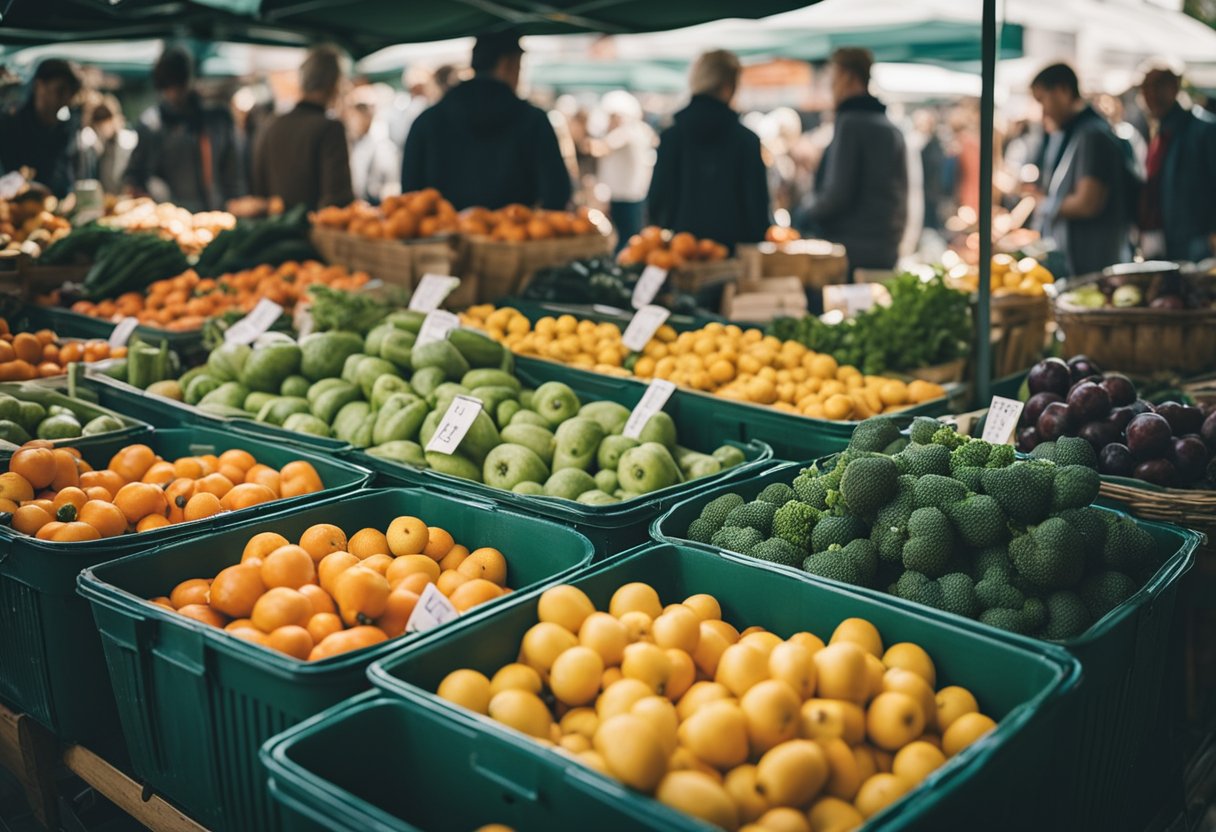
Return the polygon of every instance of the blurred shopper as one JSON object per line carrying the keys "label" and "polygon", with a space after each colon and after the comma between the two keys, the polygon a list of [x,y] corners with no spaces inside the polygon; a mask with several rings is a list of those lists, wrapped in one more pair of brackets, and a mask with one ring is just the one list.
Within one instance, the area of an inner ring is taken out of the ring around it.
{"label": "blurred shopper", "polygon": [[633,95],[623,90],[615,90],[604,95],[600,105],[609,120],[603,137],[591,142],[591,151],[598,159],[597,174],[599,182],[608,190],[611,221],[618,235],[618,248],[623,247],[631,236],[641,230],[645,223],[645,200],[655,162],[656,134],[644,121],[641,105]]}
{"label": "blurred shopper", "polygon": [[944,188],[944,172],[945,150],[939,136],[936,115],[931,109],[919,109],[912,114],[913,132],[909,138],[910,143],[919,151],[923,176],[923,198],[924,226],[927,230],[940,231],[944,228],[948,200]]}
{"label": "blurred shopper", "polygon": [[801,226],[845,247],[851,268],[891,270],[896,264],[907,220],[909,194],[906,145],[901,131],[887,118],[885,105],[868,92],[873,57],[867,49],[841,48],[834,53],[829,64],[830,87],[836,107],[834,135],[817,170],[812,192],[801,207]]}
{"label": "blurred shopper", "polygon": [[978,123],[978,113],[973,106],[960,105],[952,110],[949,117],[949,123],[953,138],[951,152],[955,159],[954,177],[955,199],[958,206],[970,208],[971,216],[977,216],[980,192],[980,147]]}
{"label": "blurred shopper", "polygon": [[351,167],[345,128],[342,122],[328,114],[338,99],[344,79],[342,54],[334,46],[319,46],[311,49],[300,68],[299,79],[302,97],[294,109],[273,119],[256,138],[253,160],[253,194],[265,198],[280,197],[287,208],[302,203],[310,209],[350,203],[354,197],[351,181]]}
{"label": "blurred shopper", "polygon": [[1179,102],[1182,71],[1162,61],[1146,67],[1141,85],[1141,92],[1154,130],[1147,154],[1145,186],[1142,190],[1139,217],[1142,250],[1146,257],[1166,257],[1170,259],[1199,261],[1216,254],[1216,117],[1200,108],[1186,109]]}
{"label": "blurred shopper", "polygon": [[662,133],[648,198],[649,222],[677,231],[684,231],[734,247],[736,243],[762,241],[770,221],[768,185],[758,136],[740,123],[738,114],[730,106],[737,90],[741,67],[738,58],[730,52],[719,50],[701,54],[692,67],[690,84],[692,96],[689,105],[674,115],[674,124]]}
{"label": "blurred shopper", "polygon": [[402,83],[404,91],[396,96],[386,120],[388,125],[389,137],[397,147],[400,154],[403,149],[410,129],[417,117],[437,100],[440,94],[434,77],[428,69],[420,66],[406,68],[402,76]]}
{"label": "blurred shopper", "polygon": [[66,196],[73,186],[75,175],[75,131],[70,120],[61,120],[60,115],[81,89],[81,81],[74,67],[64,60],[49,59],[41,62],[35,71],[28,96],[20,108],[0,116],[0,170],[15,171],[24,166],[34,169],[34,178],[60,197]]}
{"label": "blurred shopper", "polygon": [[1031,93],[1041,107],[1045,125],[1055,134],[1044,155],[1041,182],[1047,186],[1035,220],[1042,234],[1055,242],[1065,274],[1079,275],[1097,271],[1130,258],[1129,230],[1136,177],[1108,122],[1081,98],[1075,70],[1063,63],[1045,67],[1032,81]]}
{"label": "blurred shopper", "polygon": [[376,119],[376,95],[373,87],[360,87],[350,98],[344,115],[350,146],[351,181],[354,197],[376,204],[400,187],[400,152],[390,138],[387,123]]}
{"label": "blurred shopper", "polygon": [[82,126],[79,138],[79,163],[80,179],[97,179],[106,193],[117,193],[122,190],[124,174],[127,168],[132,151],[139,140],[136,132],[126,128],[120,105],[114,95],[93,93],[86,102],[82,117]]}
{"label": "blurred shopper", "polygon": [[170,201],[191,211],[223,209],[227,201],[244,193],[240,154],[233,121],[227,109],[205,106],[199,94],[192,89],[193,63],[191,56],[182,48],[174,47],[164,51],[152,69],[152,82],[161,100],[141,114],[137,128],[138,142],[132,153],[124,178],[126,184],[135,194],[151,196],[159,201]]}
{"label": "blurred shopper", "polygon": [[520,99],[517,94],[522,53],[517,33],[503,32],[478,37],[472,52],[473,78],[451,88],[439,102],[421,114],[415,121],[406,140],[402,168],[402,191],[435,187],[458,209],[479,205],[495,210],[513,202],[555,210],[566,208],[571,196],[571,178],[559,151],[557,138],[545,112]]}

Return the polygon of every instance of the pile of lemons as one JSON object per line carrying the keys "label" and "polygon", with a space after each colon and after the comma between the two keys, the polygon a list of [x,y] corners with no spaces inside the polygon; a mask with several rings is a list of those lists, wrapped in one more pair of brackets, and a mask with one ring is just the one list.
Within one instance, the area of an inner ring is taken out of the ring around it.
{"label": "pile of lemons", "polygon": [[741,632],[722,619],[721,604],[711,595],[699,594],[665,607],[652,586],[635,581],[618,587],[603,612],[579,589],[568,584],[548,589],[539,599],[536,624],[523,635],[517,660],[488,675],[473,669],[458,669],[442,679],[438,696],[502,723],[676,809],[727,829],[751,832],[767,829],[847,830],[855,828],[917,786],[952,757],[995,727],[968,690],[953,685],[938,690],[934,662],[920,646],[906,642],[886,646],[874,625],[856,617],[841,622],[826,644],[814,633],[800,632],[783,638],[754,625]]}
{"label": "pile of lemons", "polygon": [[[992,256],[990,287],[993,296],[1017,295],[1041,297],[1045,294],[1044,286],[1056,282],[1052,272],[1033,258],[1028,257],[1017,260],[1007,253],[999,253]],[[979,276],[977,267],[961,264],[950,271],[949,275],[955,288],[971,292],[978,292]]]}

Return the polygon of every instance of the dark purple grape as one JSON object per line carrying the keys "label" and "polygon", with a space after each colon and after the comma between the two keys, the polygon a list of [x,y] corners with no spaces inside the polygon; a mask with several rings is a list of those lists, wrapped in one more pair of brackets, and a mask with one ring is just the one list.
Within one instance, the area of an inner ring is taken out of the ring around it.
{"label": "dark purple grape", "polygon": [[1168,401],[1157,405],[1156,412],[1168,421],[1174,435],[1178,436],[1199,431],[1204,421],[1202,411],[1197,408],[1185,405],[1172,401]]}
{"label": "dark purple grape", "polygon": [[1044,360],[1033,366],[1029,372],[1027,380],[1028,389],[1031,395],[1042,392],[1052,392],[1062,397],[1066,395],[1072,382],[1071,375],[1068,365],[1061,359],[1052,357]]}
{"label": "dark purple grape", "polygon": [[1034,449],[1041,441],[1036,428],[1032,426],[1023,428],[1018,431],[1016,444],[1017,450],[1022,452],[1027,453]]}
{"label": "dark purple grape", "polygon": [[1036,423],[1036,429],[1041,441],[1053,441],[1067,434],[1070,423],[1069,410],[1068,405],[1063,402],[1054,402],[1047,405],[1043,410]]}
{"label": "dark purple grape", "polygon": [[1103,378],[1101,385],[1107,392],[1110,397],[1113,406],[1118,407],[1129,405],[1137,399],[1137,393],[1134,385],[1124,374],[1110,373]]}
{"label": "dark purple grape", "polygon": [[1127,406],[1132,409],[1134,416],[1143,413],[1152,413],[1156,411],[1153,405],[1144,399],[1138,399]]}
{"label": "dark purple grape", "polygon": [[1131,476],[1136,466],[1135,460],[1128,447],[1120,443],[1112,443],[1105,446],[1099,453],[1098,469],[1100,474],[1116,476]]}
{"label": "dark purple grape", "polygon": [[1111,409],[1111,400],[1106,390],[1097,384],[1090,381],[1083,381],[1074,387],[1067,397],[1067,404],[1070,418],[1073,423],[1077,424],[1105,418]]}
{"label": "dark purple grape", "polygon": [[1114,425],[1122,436],[1129,422],[1136,413],[1129,405],[1128,407],[1119,407],[1113,408],[1107,417],[1107,421]]}
{"label": "dark purple grape", "polygon": [[1020,421],[1021,426],[1034,426],[1043,410],[1050,403],[1063,401],[1061,396],[1052,392],[1041,392],[1030,397],[1025,404]]}
{"label": "dark purple grape", "polygon": [[1160,415],[1153,413],[1136,415],[1129,423],[1126,430],[1127,445],[1138,460],[1146,460],[1163,456],[1168,452],[1172,435],[1169,423]]}
{"label": "dark purple grape", "polygon": [[1118,442],[1121,434],[1117,427],[1108,420],[1101,420],[1088,422],[1079,429],[1077,435],[1089,442],[1096,452],[1110,444]]}
{"label": "dark purple grape", "polygon": [[1214,452],[1216,452],[1216,408],[1205,418],[1200,430],[1200,434],[1207,447]]}
{"label": "dark purple grape", "polygon": [[1133,476],[1144,481],[1167,487],[1173,485],[1177,477],[1177,473],[1175,467],[1168,459],[1156,458],[1141,463],[1135,468]]}
{"label": "dark purple grape", "polygon": [[1203,442],[1196,436],[1191,435],[1173,440],[1170,458],[1175,466],[1179,483],[1186,485],[1197,481],[1203,477],[1209,458],[1209,453]]}
{"label": "dark purple grape", "polygon": [[1102,372],[1098,365],[1087,356],[1083,355],[1078,355],[1069,359],[1067,363],[1071,376],[1074,381],[1082,379],[1090,376],[1101,375]]}

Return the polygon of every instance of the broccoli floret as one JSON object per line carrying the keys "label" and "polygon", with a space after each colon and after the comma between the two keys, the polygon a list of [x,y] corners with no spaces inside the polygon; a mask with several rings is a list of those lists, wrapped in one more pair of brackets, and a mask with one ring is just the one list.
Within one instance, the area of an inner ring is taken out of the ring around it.
{"label": "broccoli floret", "polygon": [[972,494],[964,499],[946,506],[945,511],[962,541],[968,545],[979,548],[995,545],[1008,537],[1007,519],[999,505],[992,496]]}
{"label": "broccoli floret", "polygon": [[880,456],[856,460],[848,466],[841,480],[840,491],[850,512],[863,517],[872,516],[897,493],[899,473],[897,466],[890,458]]}
{"label": "broccoli floret", "polygon": [[902,436],[897,439],[882,449],[881,453],[888,456],[892,456],[901,452],[910,446],[908,438]]}
{"label": "broccoli floret", "polygon": [[850,516],[824,516],[817,522],[812,532],[812,552],[819,552],[825,551],[833,544],[843,546],[855,539],[868,536],[868,529],[865,523],[858,518]]}
{"label": "broccoli floret", "polygon": [[1080,533],[1084,541],[1087,565],[1086,571],[1094,571],[1104,569],[1103,554],[1109,527],[1108,523],[1114,516],[1092,506],[1062,511],[1057,515]]}
{"label": "broccoli floret", "polygon": [[1084,542],[1079,533],[1061,518],[1050,518],[1033,528],[1026,534],[1015,537],[1009,545],[1010,558],[1017,572],[1031,584],[1044,589],[1061,589],[1074,586],[1082,576],[1085,564]]}
{"label": "broccoli floret", "polygon": [[953,450],[950,454],[950,464],[951,468],[967,466],[984,467],[988,460],[993,444],[979,439],[973,439]]}
{"label": "broccoli floret", "polygon": [[1097,621],[1134,594],[1137,589],[1137,584],[1132,578],[1122,573],[1113,571],[1103,571],[1088,576],[1082,582],[1079,594],[1093,620]]}
{"label": "broccoli floret", "polygon": [[767,502],[756,500],[742,505],[732,510],[726,517],[725,526],[749,527],[755,529],[765,536],[771,534],[772,523],[777,507]]}
{"label": "broccoli floret", "polygon": [[1052,489],[1052,513],[1070,509],[1076,509],[1088,506],[1097,498],[1100,486],[1100,477],[1095,469],[1079,465],[1066,465],[1055,468]]}
{"label": "broccoli floret", "polygon": [[1125,573],[1140,581],[1146,580],[1160,566],[1153,537],[1127,516],[1104,513],[1107,527],[1107,534],[1102,553],[1102,561],[1107,569]]}
{"label": "broccoli floret", "polygon": [[798,567],[806,556],[806,552],[783,539],[775,537],[763,541],[751,547],[747,554],[751,557],[761,560],[787,566]]}
{"label": "broccoli floret", "polygon": [[1046,607],[1043,601],[1035,596],[1026,599],[1018,608],[994,607],[980,613],[979,621],[990,626],[1025,635],[1033,634],[1040,630],[1047,619]]}
{"label": "broccoli floret", "polygon": [[974,553],[972,564],[973,569],[972,574],[978,580],[982,579],[988,571],[995,568],[1005,570],[1008,574],[1013,571],[1012,563],[1009,559],[1007,547],[1003,545],[982,548]]}
{"label": "broccoli floret", "polygon": [[1032,459],[1049,461],[1054,463],[1056,461],[1057,449],[1056,442],[1050,440],[1039,443],[1031,450],[1029,455]]}
{"label": "broccoli floret", "polygon": [[900,438],[900,430],[894,421],[888,417],[876,416],[865,420],[855,428],[848,447],[851,450],[879,452],[896,440]]}
{"label": "broccoli floret", "polygon": [[960,482],[950,477],[930,474],[917,479],[914,492],[915,504],[917,508],[932,507],[942,509],[965,498],[967,494],[967,488]]}
{"label": "broccoli floret", "polygon": [[1056,441],[1053,461],[1060,466],[1079,465],[1091,468],[1096,468],[1098,464],[1097,455],[1092,446],[1088,441],[1079,437],[1062,437]]}
{"label": "broccoli floret", "polygon": [[772,527],[773,534],[795,546],[804,553],[809,552],[812,530],[822,515],[820,511],[798,500],[791,500],[775,512]]}
{"label": "broccoli floret", "polygon": [[929,445],[933,440],[934,434],[943,426],[941,422],[933,418],[922,416],[917,416],[912,421],[909,432],[911,442],[918,445]]}
{"label": "broccoli floret", "polygon": [[910,446],[894,458],[902,473],[918,477],[933,474],[946,476],[951,474],[950,459],[950,451],[940,445],[927,444]]}
{"label": "broccoli floret", "polygon": [[708,521],[701,518],[692,521],[687,531],[688,538],[694,542],[705,543],[710,543],[715,532],[716,531]]}
{"label": "broccoli floret", "polygon": [[901,564],[903,546],[907,539],[907,524],[914,509],[914,498],[915,478],[906,475],[899,478],[896,496],[876,514],[870,538],[877,550],[880,560],[886,563]]}
{"label": "broccoli floret", "polygon": [[975,592],[978,605],[981,610],[1006,608],[1011,609],[1020,609],[1026,600],[1024,594],[1010,583],[1012,567],[1007,570],[999,567],[994,567],[989,569],[975,585]]}
{"label": "broccoli floret", "polygon": [[931,439],[932,443],[941,445],[952,451],[956,449],[969,441],[969,437],[964,436],[956,432],[953,427],[943,426],[937,429]]}
{"label": "broccoli floret", "polygon": [[772,483],[764,488],[760,493],[756,499],[773,505],[779,508],[797,497],[790,486],[784,483]]}
{"label": "broccoli floret", "polygon": [[1041,638],[1051,640],[1063,640],[1080,635],[1093,623],[1089,612],[1079,596],[1075,592],[1064,590],[1051,593],[1045,600],[1047,620],[1037,635]]}
{"label": "broccoli floret", "polygon": [[971,466],[964,466],[954,469],[951,473],[952,476],[966,487],[968,491],[979,493],[983,490],[982,481],[982,474],[985,469]]}
{"label": "broccoli floret", "polygon": [[734,509],[744,504],[745,500],[742,496],[736,493],[726,493],[709,502],[702,510],[700,518],[709,524],[715,532],[725,525],[726,516]]}
{"label": "broccoli floret", "polygon": [[816,473],[811,473],[811,469],[804,469],[792,484],[793,490],[799,500],[821,511],[826,511],[828,508],[826,500],[828,488],[823,478]]}
{"label": "broccoli floret", "polygon": [[762,533],[753,528],[726,526],[713,535],[711,542],[713,546],[743,554],[749,554],[751,549],[765,539]]}
{"label": "broccoli floret", "polygon": [[981,476],[982,490],[995,499],[1011,520],[1024,525],[1028,525],[1040,522],[1047,517],[1051,503],[1054,466],[1029,462],[1022,462],[1002,469],[984,469]]}
{"label": "broccoli floret", "polygon": [[974,617],[977,609],[973,582],[969,575],[962,573],[952,573],[935,580],[917,571],[907,570],[891,589],[892,594],[903,599],[966,617]]}
{"label": "broccoli floret", "polygon": [[995,445],[990,452],[985,467],[990,469],[1003,468],[1010,466],[1016,461],[1016,453],[1013,445]]}
{"label": "broccoli floret", "polygon": [[922,573],[931,578],[935,578],[944,574],[954,551],[954,537],[950,521],[941,510],[931,507],[917,508],[911,515],[907,524],[908,538],[903,547],[902,562],[906,569]]}
{"label": "broccoli floret", "polygon": [[803,561],[802,566],[807,573],[859,586],[869,586],[874,578],[877,566],[877,554],[872,543],[865,539],[856,539],[843,546],[834,544],[825,551],[807,556]]}

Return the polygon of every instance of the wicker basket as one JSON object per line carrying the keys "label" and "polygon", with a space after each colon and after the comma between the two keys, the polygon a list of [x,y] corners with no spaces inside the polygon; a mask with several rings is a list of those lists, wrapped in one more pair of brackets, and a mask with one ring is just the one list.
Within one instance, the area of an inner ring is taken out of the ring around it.
{"label": "wicker basket", "polygon": [[313,227],[310,236],[312,244],[328,263],[342,265],[353,271],[363,271],[387,284],[412,290],[423,275],[429,273],[444,275],[453,274],[454,251],[452,238],[434,238],[404,241],[372,239],[329,228]]}
{"label": "wicker basket", "polygon": [[749,280],[771,277],[796,276],[804,287],[820,290],[826,285],[845,283],[848,276],[848,260],[843,246],[820,240],[801,240],[783,244],[765,243],[737,246],[737,254],[744,267],[744,277]]}
{"label": "wicker basket", "polygon": [[604,256],[612,252],[612,237],[596,234],[521,242],[508,242],[495,240],[482,236],[467,236],[462,238],[456,273],[468,286],[475,287],[476,297],[470,302],[494,302],[503,297],[519,294],[526,288],[535,272],[543,268],[563,265],[580,259]]}
{"label": "wicker basket", "polygon": [[993,377],[1003,378],[1026,369],[1036,363],[1041,357],[1047,345],[1049,320],[1051,316],[1051,303],[1045,295],[1033,296],[1009,294],[992,298],[990,306],[992,339],[995,346]]}

